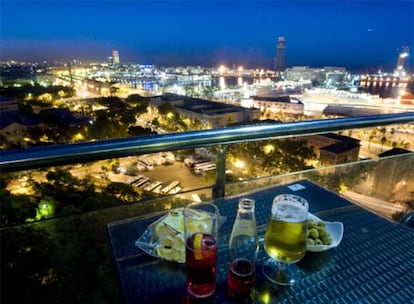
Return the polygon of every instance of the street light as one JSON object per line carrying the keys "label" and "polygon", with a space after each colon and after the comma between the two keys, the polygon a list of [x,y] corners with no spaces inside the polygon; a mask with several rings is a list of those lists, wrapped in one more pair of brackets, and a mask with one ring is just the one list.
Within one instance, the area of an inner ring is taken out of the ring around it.
{"label": "street light", "polygon": [[235,167],[241,170],[242,169],[243,169],[245,165],[244,161],[238,160],[236,160],[234,164]]}
{"label": "street light", "polygon": [[74,134],[73,141],[80,141],[84,140],[84,136],[80,133],[77,133],[75,136]]}
{"label": "street light", "polygon": [[263,150],[265,154],[269,154],[273,152],[275,149],[275,148],[272,144],[268,144],[264,146],[263,149]]}

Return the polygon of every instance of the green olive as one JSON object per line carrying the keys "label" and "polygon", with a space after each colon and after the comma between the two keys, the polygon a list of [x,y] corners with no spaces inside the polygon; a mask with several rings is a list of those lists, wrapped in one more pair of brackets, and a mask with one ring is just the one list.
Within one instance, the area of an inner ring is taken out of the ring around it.
{"label": "green olive", "polygon": [[318,239],[319,237],[319,233],[317,229],[313,228],[312,227],[309,231],[310,236],[314,239]]}
{"label": "green olive", "polygon": [[332,244],[332,239],[328,231],[327,231],[325,222],[321,221],[312,220],[308,220],[307,240],[307,244],[309,245],[313,245],[317,246],[322,245],[328,245]]}
{"label": "green olive", "polygon": [[325,237],[329,234],[328,233],[325,228],[323,228],[319,227],[318,231],[319,233],[319,237],[323,239]]}
{"label": "green olive", "polygon": [[310,246],[314,246],[315,244],[314,240],[311,238],[307,238],[306,240],[306,244]]}
{"label": "green olive", "polygon": [[322,238],[322,240],[323,244],[327,245],[331,245],[332,241],[331,237],[330,236],[326,236]]}
{"label": "green olive", "polygon": [[317,225],[321,227],[325,227],[326,226],[325,222],[321,221],[317,222]]}

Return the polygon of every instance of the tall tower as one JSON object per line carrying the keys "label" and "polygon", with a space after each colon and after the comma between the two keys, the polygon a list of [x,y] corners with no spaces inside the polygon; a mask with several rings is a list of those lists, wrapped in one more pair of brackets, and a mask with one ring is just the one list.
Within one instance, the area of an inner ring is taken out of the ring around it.
{"label": "tall tower", "polygon": [[274,65],[275,63],[275,72],[279,73],[283,71],[284,70],[284,66],[285,48],[285,38],[284,36],[280,36],[279,38],[278,36],[278,43],[276,47],[276,55]]}
{"label": "tall tower", "polygon": [[113,50],[112,53],[112,61],[113,65],[119,65],[120,61],[119,56],[119,52],[117,50]]}

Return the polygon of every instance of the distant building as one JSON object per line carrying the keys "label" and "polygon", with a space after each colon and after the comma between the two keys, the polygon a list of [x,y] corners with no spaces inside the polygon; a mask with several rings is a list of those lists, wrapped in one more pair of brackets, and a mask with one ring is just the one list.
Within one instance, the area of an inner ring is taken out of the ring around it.
{"label": "distant building", "polygon": [[327,146],[320,148],[320,162],[321,166],[329,166],[351,162],[354,162],[358,160],[359,151],[360,147],[359,143],[354,141],[348,140],[347,141],[343,141]]}
{"label": "distant building", "polygon": [[285,79],[291,81],[301,81],[299,82],[308,81],[315,82],[330,88],[343,86],[346,81],[346,77],[348,76],[348,73],[344,67],[338,67],[326,66],[322,68],[311,68],[307,66],[294,66],[294,67],[286,69],[284,73]]}
{"label": "distant building", "polygon": [[269,96],[253,96],[253,107],[260,109],[260,111],[264,112],[268,111],[272,113],[281,113],[279,112],[290,114],[304,114],[304,104],[298,99],[293,97],[287,96],[279,96],[275,97]]}
{"label": "distant building", "polygon": [[117,50],[113,50],[112,53],[112,64],[115,65],[119,65],[120,63],[119,52]]}
{"label": "distant building", "polygon": [[197,98],[193,98],[179,95],[170,94],[166,94],[159,97],[152,99],[151,103],[157,106],[164,102],[168,102],[175,107],[176,111],[182,115],[202,125],[206,128],[219,128],[236,123],[249,122],[260,118],[260,111],[257,109],[246,108]]}
{"label": "distant building", "polygon": [[17,100],[11,98],[0,96],[0,113],[12,112],[16,112],[19,111]]}
{"label": "distant building", "polygon": [[279,73],[283,71],[284,69],[285,49],[286,48],[285,43],[285,37],[281,36],[279,37],[278,38],[278,43],[276,47],[275,67],[275,72]]}
{"label": "distant building", "polygon": [[412,151],[401,148],[392,148],[392,149],[381,153],[381,154],[377,155],[380,157],[385,157],[394,156],[402,154],[413,153]]}
{"label": "distant building", "polygon": [[351,162],[357,161],[359,159],[360,141],[351,137],[336,134],[332,133],[323,134],[308,136],[305,138],[308,142],[308,144],[314,147],[315,151],[319,158],[320,166],[324,167],[329,166]]}
{"label": "distant building", "polygon": [[344,67],[325,66],[322,70],[322,74],[324,75],[324,83],[326,87],[338,87],[343,86],[346,80],[346,75],[347,77],[348,73]]}
{"label": "distant building", "polygon": [[260,120],[255,119],[255,120],[248,122],[244,122],[231,124],[231,126],[239,126],[256,125],[264,125],[275,124],[279,124],[283,123],[283,122],[279,120],[267,119]]}
{"label": "distant building", "polygon": [[105,96],[110,95],[110,91],[111,83],[92,79],[89,79],[86,81],[87,85],[87,90],[92,94],[97,95],[101,95]]}
{"label": "distant building", "polygon": [[4,137],[8,142],[13,143],[19,143],[23,144],[27,133],[29,128],[37,127],[41,125],[40,120],[36,116],[32,115],[24,114],[19,112],[18,105],[16,100],[0,96],[0,135]]}
{"label": "distant building", "polygon": [[286,80],[293,81],[311,81],[320,82],[323,78],[322,72],[321,69],[317,68],[311,68],[308,66],[293,66],[295,67],[288,68],[285,70],[284,75]]}

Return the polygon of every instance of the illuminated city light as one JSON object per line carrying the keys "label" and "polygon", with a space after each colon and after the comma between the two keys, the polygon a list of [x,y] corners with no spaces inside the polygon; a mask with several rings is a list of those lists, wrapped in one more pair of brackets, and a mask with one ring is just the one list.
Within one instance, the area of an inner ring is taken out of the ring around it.
{"label": "illuminated city light", "polygon": [[[39,203],[38,208],[36,208],[36,215],[35,220],[39,220],[49,218],[54,217],[55,213],[55,205],[53,201],[51,201],[43,199]],[[34,219],[27,219],[28,221],[32,221]]]}
{"label": "illuminated city light", "polygon": [[226,89],[226,83],[224,77],[220,77],[219,82],[219,88],[222,90]]}
{"label": "illuminated city light", "polygon": [[222,65],[218,68],[218,70],[220,74],[224,74],[225,73],[227,69],[226,66]]}
{"label": "illuminated city light", "polygon": [[269,145],[265,145],[263,148],[263,150],[265,154],[269,154],[273,152],[275,149],[275,147],[271,144],[267,144]]}
{"label": "illuminated city light", "polygon": [[239,169],[243,169],[245,166],[245,162],[241,160],[236,160],[234,164],[235,167]]}

